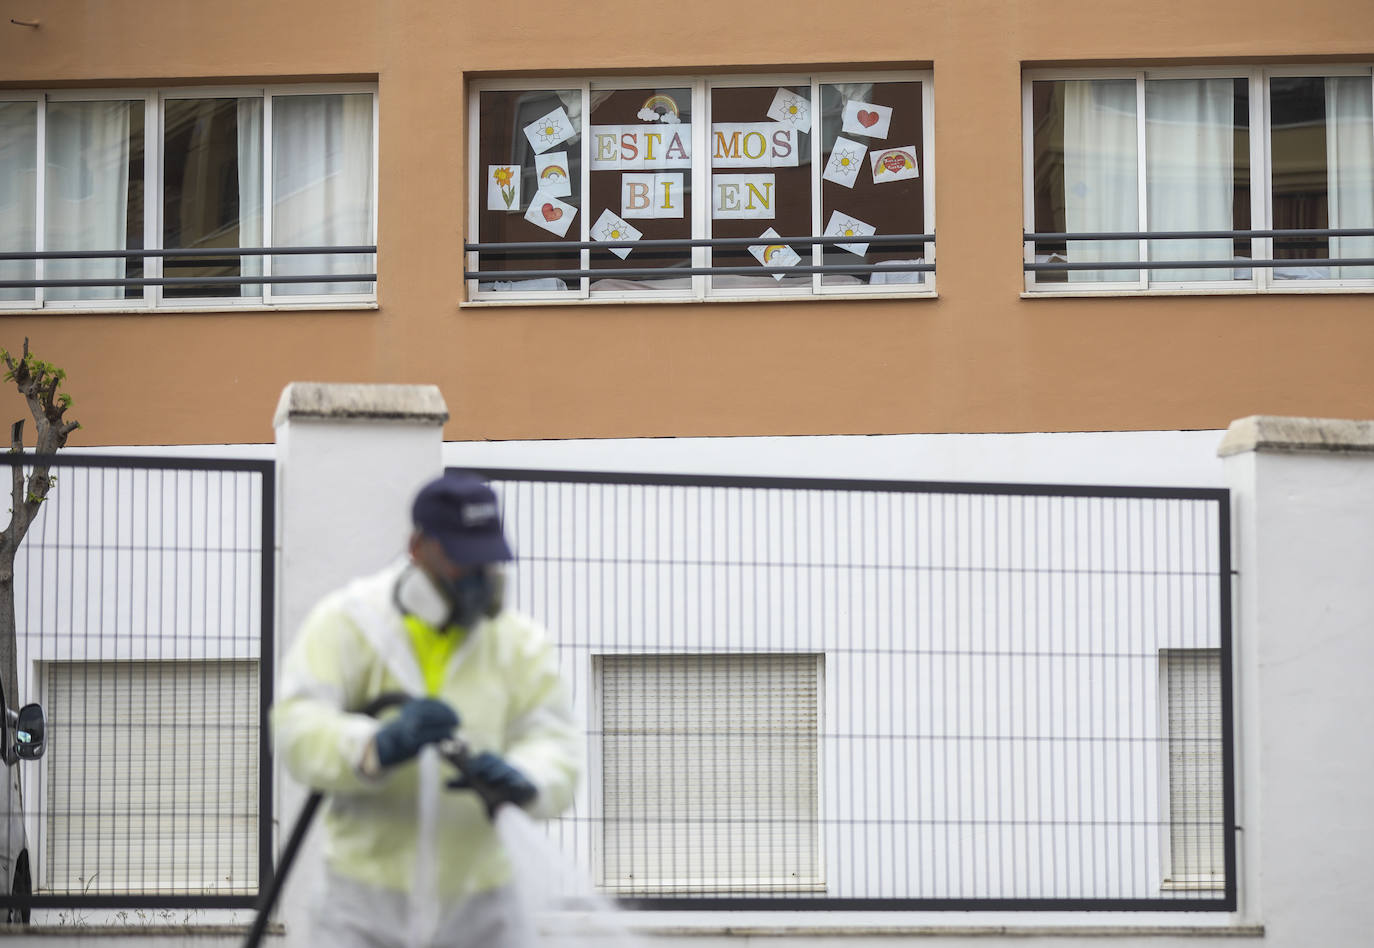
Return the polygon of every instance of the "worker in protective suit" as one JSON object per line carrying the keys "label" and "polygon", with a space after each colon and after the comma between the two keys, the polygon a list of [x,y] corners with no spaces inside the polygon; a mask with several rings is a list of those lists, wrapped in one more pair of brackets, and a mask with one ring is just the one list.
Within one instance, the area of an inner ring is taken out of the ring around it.
{"label": "worker in protective suit", "polygon": [[[409,557],[325,597],[308,615],[284,661],[280,697],[272,711],[273,734],[287,769],[297,781],[326,794],[325,891],[309,943],[347,948],[525,948],[520,932],[528,928],[511,884],[511,868],[490,819],[488,805],[508,800],[537,817],[555,816],[570,804],[580,769],[582,745],[551,645],[535,622],[501,606],[501,564],[513,558],[501,529],[495,493],[474,475],[449,474],[422,487],[414,501]],[[471,776],[492,799],[445,786],[456,776],[433,745],[455,734],[468,744]],[[394,691],[413,696],[397,710],[374,718],[359,712],[374,698]]]}

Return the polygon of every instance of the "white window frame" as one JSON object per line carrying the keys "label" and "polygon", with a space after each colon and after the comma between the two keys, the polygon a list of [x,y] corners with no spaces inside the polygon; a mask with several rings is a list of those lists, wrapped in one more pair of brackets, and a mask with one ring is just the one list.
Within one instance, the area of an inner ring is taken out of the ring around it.
{"label": "white window frame", "polygon": [[[379,97],[376,83],[315,83],[242,86],[184,86],[132,89],[73,89],[0,92],[0,101],[34,101],[37,105],[36,251],[46,250],[46,107],[49,102],[136,101],[144,102],[144,178],[143,247],[162,251],[164,180],[163,139],[166,101],[220,98],[262,98],[263,247],[271,247],[273,199],[272,158],[272,103],[276,97],[291,95],[369,94],[372,98],[371,181],[372,229],[367,242],[376,246],[378,221]],[[260,297],[238,296],[239,286],[228,288],[225,296],[178,299],[166,299],[161,285],[144,285],[142,298],[47,300],[44,287],[36,287],[33,300],[0,300],[0,312],[89,313],[160,311],[191,312],[222,312],[228,310],[329,309],[375,308],[377,303],[376,280],[371,293],[274,295],[271,283],[262,283]],[[144,257],[144,276],[151,279],[163,276],[163,257]],[[263,277],[272,276],[272,254],[262,254]],[[43,280],[46,260],[36,260],[34,280]]]}
{"label": "white window frame", "polygon": [[1218,655],[1218,668],[1220,660],[1220,650],[1212,647],[1166,648],[1159,651],[1157,690],[1157,728],[1160,735],[1158,761],[1158,791],[1161,811],[1159,836],[1161,880],[1160,887],[1162,891],[1225,891],[1225,872],[1199,874],[1174,874],[1171,829],[1170,750],[1171,732],[1169,726],[1169,667],[1172,656],[1201,657],[1209,653]]}
{"label": "white window frame", "polygon": [[[1272,229],[1272,155],[1270,129],[1270,78],[1364,76],[1374,81],[1374,67],[1363,64],[1312,64],[1288,66],[1200,66],[1169,68],[1042,68],[1022,71],[1023,226],[1026,233],[1035,232],[1033,82],[1135,78],[1137,93],[1137,183],[1141,232],[1149,231],[1144,102],[1145,81],[1167,79],[1224,78],[1245,79],[1249,90],[1250,210],[1252,231]],[[1037,282],[1037,271],[1024,272],[1024,298],[1047,297],[1126,295],[1221,295],[1267,293],[1293,293],[1304,294],[1374,292],[1374,279],[1275,280],[1273,267],[1252,267],[1251,279],[1177,282],[1151,281],[1149,270],[1141,271],[1141,280],[1074,284]],[[1273,253],[1272,238],[1251,238],[1252,259],[1271,260]],[[1023,262],[1034,263],[1034,243],[1023,242]],[[1140,240],[1140,259],[1148,262],[1148,239]]]}
{"label": "white window frame", "polygon": [[[684,86],[692,89],[693,155],[691,174],[693,194],[691,239],[707,238],[712,226],[708,201],[710,178],[711,89],[809,85],[813,106],[819,102],[821,85],[843,82],[921,82],[922,124],[921,168],[924,214],[921,233],[935,235],[934,75],[932,69],[798,73],[695,75],[657,75],[607,78],[569,76],[482,80],[469,84],[467,134],[468,178],[468,242],[477,243],[479,218],[485,198],[484,175],[480,166],[480,94],[493,91],[581,90],[583,98],[581,200],[585,204],[590,191],[590,163],[588,159],[591,91],[604,89]],[[543,303],[569,303],[793,301],[815,299],[893,297],[933,298],[938,295],[935,270],[924,272],[921,284],[887,284],[856,286],[823,286],[821,273],[812,273],[810,287],[712,290],[709,275],[693,275],[690,290],[590,291],[591,277],[580,277],[577,289],[545,291],[496,291],[479,289],[477,280],[466,280],[466,306]],[[813,235],[822,234],[820,117],[816,117],[811,134],[811,210]],[[588,208],[579,207],[578,241],[587,243],[592,220]],[[693,268],[710,264],[710,247],[694,247],[691,256]],[[936,241],[925,242],[924,263],[936,264]],[[466,270],[478,270],[477,251],[464,252]],[[581,269],[589,269],[590,249],[581,251]],[[808,265],[820,264],[820,252],[802,258]],[[771,272],[760,266],[760,275]]]}
{"label": "white window frame", "polygon": [[[823,819],[827,806],[826,794],[825,727],[826,689],[825,654],[809,652],[758,653],[770,657],[778,655],[815,659],[816,667],[816,877],[792,883],[782,883],[772,880],[741,881],[696,879],[690,880],[660,880],[626,893],[610,886],[600,889],[608,894],[635,896],[705,895],[719,892],[735,895],[745,892],[752,894],[823,895],[827,890],[826,880],[828,861]],[[604,819],[604,750],[603,659],[668,655],[692,657],[697,653],[683,652],[628,653],[609,652],[592,654],[590,664],[591,686],[587,689],[589,703],[588,784],[590,814],[597,819]],[[591,877],[599,884],[605,877],[605,835],[604,831],[591,833]],[[738,657],[736,653],[711,653],[704,657]]]}

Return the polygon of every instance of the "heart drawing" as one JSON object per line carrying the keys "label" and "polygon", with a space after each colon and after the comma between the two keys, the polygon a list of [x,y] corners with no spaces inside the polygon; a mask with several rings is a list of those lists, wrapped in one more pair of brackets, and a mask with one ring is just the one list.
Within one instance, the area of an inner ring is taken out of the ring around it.
{"label": "heart drawing", "polygon": [[871,127],[877,123],[880,117],[878,113],[866,110],[859,110],[857,113],[857,119],[860,124],[866,128]]}
{"label": "heart drawing", "polygon": [[546,221],[551,222],[559,220],[563,215],[563,210],[549,203],[545,203],[541,209],[541,213]]}

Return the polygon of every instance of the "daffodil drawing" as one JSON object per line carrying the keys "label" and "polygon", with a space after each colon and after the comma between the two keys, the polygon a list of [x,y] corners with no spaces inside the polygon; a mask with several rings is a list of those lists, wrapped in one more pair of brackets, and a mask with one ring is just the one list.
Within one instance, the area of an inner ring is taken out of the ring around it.
{"label": "daffodil drawing", "polygon": [[517,165],[491,165],[488,170],[488,210],[519,211],[520,201],[521,168]]}

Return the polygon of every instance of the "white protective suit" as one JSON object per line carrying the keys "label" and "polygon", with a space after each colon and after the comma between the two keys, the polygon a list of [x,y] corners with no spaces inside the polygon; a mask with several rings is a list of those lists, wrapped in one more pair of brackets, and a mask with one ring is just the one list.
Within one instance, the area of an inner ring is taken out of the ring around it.
{"label": "white protective suit", "polygon": [[[298,782],[326,793],[324,852],[329,879],[312,944],[339,946],[480,946],[491,948],[515,943],[510,866],[482,803],[472,790],[447,790],[443,783],[456,774],[430,745],[416,758],[370,779],[360,768],[379,721],[357,712],[371,700],[391,691],[424,697],[425,680],[395,599],[397,580],[411,565],[403,561],[326,597],[309,614],[284,660],[280,695],[271,713],[274,737],[286,768]],[[448,703],[462,718],[458,733],[473,753],[496,751],[534,783],[539,795],[524,808],[537,818],[557,815],[571,803],[584,751],[550,642],[531,619],[510,611],[477,622],[448,661],[434,696]]]}

